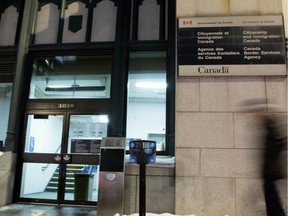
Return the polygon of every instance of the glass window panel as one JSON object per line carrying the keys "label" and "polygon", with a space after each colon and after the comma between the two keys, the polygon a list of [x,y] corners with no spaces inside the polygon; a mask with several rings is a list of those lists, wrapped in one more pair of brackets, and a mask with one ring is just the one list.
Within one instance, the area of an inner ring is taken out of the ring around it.
{"label": "glass window panel", "polygon": [[68,153],[87,154],[100,154],[100,146],[102,137],[107,137],[108,115],[71,115],[70,119],[69,134],[68,149]]}
{"label": "glass window panel", "polygon": [[34,43],[37,44],[57,43],[58,25],[59,25],[60,15],[60,11],[57,5],[53,4],[54,3],[50,3],[41,7],[41,8],[37,13],[37,18],[35,26],[35,39]]}
{"label": "glass window panel", "polygon": [[65,191],[65,200],[86,201],[90,201],[97,202],[98,198],[98,185],[99,167],[98,165],[78,164],[67,164],[66,172]]}
{"label": "glass window panel", "polygon": [[23,166],[21,189],[20,197],[24,198],[41,199],[49,199],[56,200],[57,198],[58,189],[59,169],[59,165],[57,164],[30,163],[24,163]]}
{"label": "glass window panel", "polygon": [[112,1],[108,0],[104,0],[97,4],[95,8],[94,7],[93,18],[92,31],[91,36],[91,40],[92,42],[99,41],[115,41],[115,37],[116,23],[117,8]]}
{"label": "glass window panel", "polygon": [[28,118],[26,134],[25,149],[24,151],[30,153],[59,153],[61,150],[62,135],[63,125],[63,115],[29,115]]}
{"label": "glass window panel", "polygon": [[85,4],[79,1],[77,1],[70,4],[69,3],[68,7],[65,11],[64,25],[63,30],[63,35],[62,42],[64,43],[85,42],[86,34],[87,21],[88,13],[88,9]]}
{"label": "glass window panel", "polygon": [[9,111],[10,107],[12,92],[12,87],[13,87],[12,83],[0,83],[0,111],[1,115],[0,120],[0,149],[4,144],[4,142],[6,138],[6,135],[8,124]]}
{"label": "glass window panel", "polygon": [[139,6],[139,14],[138,35],[138,40],[159,40],[159,36],[160,16],[160,5],[156,3],[158,2],[155,0],[145,0],[141,3],[143,4]]}
{"label": "glass window panel", "polygon": [[[49,199],[56,200],[57,198],[59,179],[59,174],[60,164],[27,163],[23,163],[23,167],[20,197],[24,198],[39,199]],[[65,200],[87,201],[91,201],[96,202],[98,199],[98,185],[99,167],[98,165],[78,164],[67,164],[66,170],[65,189]]]}
{"label": "glass window panel", "polygon": [[18,18],[19,14],[14,6],[11,6],[7,8],[4,13],[0,14],[0,46],[3,45],[14,45],[15,43],[15,39],[18,21]]}
{"label": "glass window panel", "polygon": [[34,59],[32,80],[30,86],[30,92],[29,99],[35,99],[60,98],[110,98],[111,73],[112,57],[108,56],[84,57],[86,56],[54,56],[56,57],[40,58]]}
{"label": "glass window panel", "polygon": [[130,54],[128,85],[127,115],[127,137],[133,139],[150,139],[157,142],[157,151],[161,151],[165,150],[165,136],[166,114],[166,88],[167,84],[166,77],[166,52],[134,52]]}

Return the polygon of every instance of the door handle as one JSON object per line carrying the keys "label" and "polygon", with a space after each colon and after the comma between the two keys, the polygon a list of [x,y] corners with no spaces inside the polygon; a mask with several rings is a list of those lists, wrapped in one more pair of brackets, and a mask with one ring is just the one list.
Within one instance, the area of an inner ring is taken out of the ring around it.
{"label": "door handle", "polygon": [[66,154],[64,155],[63,156],[63,162],[66,163],[71,163],[71,155],[67,154]]}
{"label": "door handle", "polygon": [[56,162],[60,162],[62,159],[61,155],[58,155],[55,157],[54,158]]}
{"label": "door handle", "polygon": [[60,162],[67,163],[71,163],[71,155],[67,154],[59,154],[61,155],[56,155],[54,158],[57,163],[62,163]]}

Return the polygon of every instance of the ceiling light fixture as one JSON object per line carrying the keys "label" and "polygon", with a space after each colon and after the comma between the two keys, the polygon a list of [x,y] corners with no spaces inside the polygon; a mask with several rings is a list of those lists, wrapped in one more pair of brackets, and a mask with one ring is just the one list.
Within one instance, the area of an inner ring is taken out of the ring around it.
{"label": "ceiling light fixture", "polygon": [[161,82],[136,82],[135,85],[138,89],[139,88],[156,89],[163,89],[167,88],[167,83]]}
{"label": "ceiling light fixture", "polygon": [[65,87],[64,86],[58,87],[46,87],[45,90],[46,91],[63,92],[66,91],[105,91],[106,89],[106,87],[104,86],[83,86],[74,85]]}

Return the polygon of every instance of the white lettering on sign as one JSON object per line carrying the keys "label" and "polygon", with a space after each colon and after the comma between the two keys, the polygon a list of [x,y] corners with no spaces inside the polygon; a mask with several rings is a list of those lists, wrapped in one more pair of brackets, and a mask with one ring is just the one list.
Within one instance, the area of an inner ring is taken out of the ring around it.
{"label": "white lettering on sign", "polygon": [[209,74],[216,74],[214,73],[221,74],[228,74],[229,72],[229,68],[228,66],[224,67],[225,66],[219,67],[210,68],[203,66],[202,66],[198,68],[198,72],[202,74],[202,73]]}
{"label": "white lettering on sign", "polygon": [[57,108],[62,109],[70,109],[75,108],[75,104],[59,104],[58,103]]}

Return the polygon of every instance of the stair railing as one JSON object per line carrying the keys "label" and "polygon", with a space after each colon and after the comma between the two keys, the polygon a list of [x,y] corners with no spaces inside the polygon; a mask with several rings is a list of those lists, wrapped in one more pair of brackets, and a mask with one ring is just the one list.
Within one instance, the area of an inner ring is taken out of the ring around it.
{"label": "stair railing", "polygon": [[[44,165],[41,167],[42,172],[43,172],[49,167],[50,163],[48,163]],[[60,145],[57,149],[54,154],[55,154],[60,150],[61,146],[61,143]]]}

